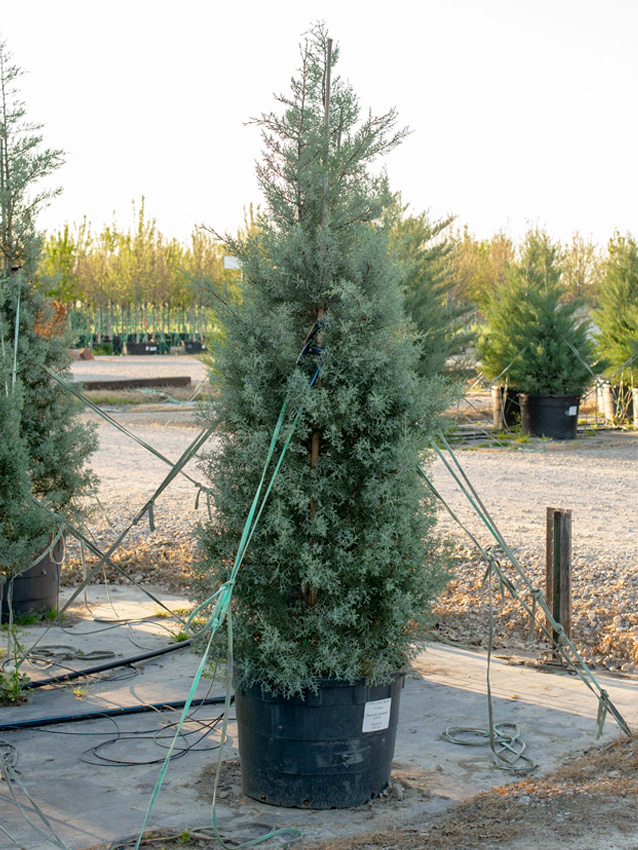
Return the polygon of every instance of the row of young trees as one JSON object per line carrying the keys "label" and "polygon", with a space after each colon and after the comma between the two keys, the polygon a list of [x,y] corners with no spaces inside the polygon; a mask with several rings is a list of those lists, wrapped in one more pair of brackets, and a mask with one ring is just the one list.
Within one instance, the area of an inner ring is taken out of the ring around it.
{"label": "row of young trees", "polygon": [[[522,258],[529,235],[535,232],[551,243],[554,268],[563,302],[580,301],[590,308],[601,307],[603,324],[618,305],[638,302],[638,249],[632,236],[613,235],[606,252],[576,233],[567,246],[551,239],[545,232],[533,227],[519,245],[503,232],[480,241],[466,229],[456,230],[453,217],[434,219],[426,213],[411,215],[397,197],[387,213],[391,230],[391,249],[404,266],[405,307],[423,334],[420,368],[425,376],[439,372],[449,358],[471,341],[470,327],[482,318],[482,314],[512,268]],[[47,237],[40,270],[44,292],[68,305],[71,325],[77,333],[95,334],[98,339],[131,334],[138,340],[145,334],[175,331],[203,338],[214,328],[214,307],[207,292],[239,285],[238,273],[223,270],[224,246],[212,232],[196,228],[187,246],[162,234],[155,220],[147,218],[143,201],[133,208],[134,225],[126,231],[114,223],[94,235],[86,222]],[[246,223],[246,232],[256,224],[252,209]],[[626,316],[624,322],[636,327],[636,320]],[[618,342],[626,354],[628,344]]]}
{"label": "row of young trees", "polygon": [[521,279],[543,281],[541,288],[552,291],[557,310],[567,309],[573,315],[580,316],[594,342],[592,350],[608,374],[619,373],[627,381],[638,360],[638,244],[631,235],[614,234],[603,250],[576,233],[570,244],[561,244],[541,228],[531,227],[518,244],[502,232],[487,240],[478,240],[467,230],[455,231],[453,219],[431,220],[428,215],[406,216],[400,208],[393,226],[393,247],[405,265],[403,279],[407,311],[422,333],[421,373],[427,376],[440,371],[449,358],[476,342],[481,335],[483,326],[504,310],[503,304]]}
{"label": "row of young trees", "polygon": [[139,206],[133,205],[133,226],[126,230],[115,223],[94,234],[86,221],[72,229],[68,225],[46,239],[40,267],[41,285],[47,295],[68,305],[70,325],[77,334],[94,334],[98,341],[115,335],[132,336],[138,341],[146,335],[179,332],[201,338],[208,336],[214,322],[209,293],[211,287],[232,286],[237,273],[224,271],[222,243],[206,229],[195,229],[187,246],[165,237],[158,228],[156,220],[147,218],[143,199]]}

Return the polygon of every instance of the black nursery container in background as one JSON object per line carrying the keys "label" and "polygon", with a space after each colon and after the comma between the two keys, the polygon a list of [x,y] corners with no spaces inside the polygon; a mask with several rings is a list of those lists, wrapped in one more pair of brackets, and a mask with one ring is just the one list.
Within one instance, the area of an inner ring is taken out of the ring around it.
{"label": "black nursery container in background", "polygon": [[521,394],[521,429],[523,435],[546,437],[559,440],[566,440],[575,439],[577,435],[578,414],[580,401],[580,395]]}
{"label": "black nursery container in background", "polygon": [[60,575],[65,553],[65,542],[63,536],[58,536],[29,569],[24,570],[0,586],[0,623],[6,624],[10,621],[9,596],[11,594],[11,607],[14,614],[27,616],[47,614],[58,607],[59,585]]}
{"label": "black nursery container in background", "polygon": [[203,558],[196,568],[197,601],[206,601],[228,576],[260,478],[272,435],[287,398],[278,454],[290,436],[289,448],[233,586],[232,611],[239,743],[244,793],[278,805],[325,808],[356,805],[380,793],[389,782],[403,671],[431,621],[432,604],[447,578],[435,533],[436,509],[415,471],[447,400],[441,381],[418,378],[419,343],[404,315],[400,268],[392,258],[385,212],[394,200],[386,180],[371,163],[401,142],[394,111],[361,120],[357,100],[349,84],[329,74],[338,54],[320,26],[308,38],[290,94],[278,99],[283,111],[260,116],[266,155],[256,171],[269,207],[240,242],[229,243],[226,252],[242,260],[242,297],[220,309],[225,326],[212,353],[218,394],[205,415],[216,424],[216,443],[205,462],[213,511],[202,537]]}

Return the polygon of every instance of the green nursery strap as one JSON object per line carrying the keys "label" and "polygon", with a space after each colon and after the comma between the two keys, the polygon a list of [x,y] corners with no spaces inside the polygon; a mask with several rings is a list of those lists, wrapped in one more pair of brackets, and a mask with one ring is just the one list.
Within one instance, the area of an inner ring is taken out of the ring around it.
{"label": "green nursery strap", "polygon": [[[228,624],[228,647],[229,671],[217,771],[212,804],[212,825],[218,840],[224,848],[231,849],[223,841],[218,832],[215,820],[215,807],[217,787],[223,755],[230,704],[230,681],[232,661],[232,619],[230,606],[235,580],[254,532],[269,496],[303,410],[300,406],[293,420],[287,437],[262,498],[266,478],[285,419],[289,393],[285,398],[273,433],[259,483],[244,526],[229,579],[208,599],[199,605],[188,617],[186,630],[190,637],[211,630],[203,657],[187,698],[176,732],[163,764],[149,803],[142,828],[134,849],[138,850],[151,813],[166,775],[171,755],[193,699],[196,688],[207,660],[215,634],[225,620]],[[301,837],[301,831],[289,829],[274,831],[233,847],[250,847],[283,834]],[[204,626],[199,632],[193,632],[192,627],[199,613],[212,605],[212,610]]]}
{"label": "green nursery strap", "polygon": [[[47,367],[43,366],[45,371],[60,384],[68,390],[99,416],[111,425],[144,448],[160,460],[173,468],[173,463],[156,449],[147,443],[124,426],[111,417],[103,410],[87,398],[71,383],[67,381]],[[201,483],[192,478],[186,473],[180,470],[181,474],[197,487],[205,489]],[[215,426],[210,426],[201,433],[206,433],[206,438],[215,430]]]}
{"label": "green nursery strap", "polygon": [[[164,480],[160,484],[151,498],[138,513],[128,527],[123,530],[115,541],[105,553],[97,547],[77,528],[46,506],[41,504],[30,494],[31,500],[40,506],[59,521],[63,530],[67,531],[87,546],[100,559],[75,589],[59,613],[63,613],[100,571],[105,564],[109,564],[128,579],[132,581],[129,575],[118,564],[111,560],[111,556],[127,536],[131,529],[135,525],[151,510],[152,518],[152,506],[157,498],[177,475],[183,467],[199,449],[208,437],[212,429],[208,428],[203,430],[186,449],[180,458],[175,464],[171,464],[171,470]],[[164,604],[146,589],[141,587],[145,594],[164,609],[168,610]],[[51,623],[42,633],[33,646],[34,647],[45,637],[51,627]],[[26,660],[24,655],[20,662]]]}
{"label": "green nursery strap", "polygon": [[[443,435],[439,433],[439,437],[460,473],[458,475],[432,439],[434,449],[474,509],[495,539],[515,569],[532,597],[532,609],[521,597],[512,583],[504,574],[496,558],[490,553],[486,553],[471,534],[469,535],[480,551],[488,560],[488,574],[493,570],[512,595],[532,618],[536,620],[536,609],[540,608],[549,626],[540,620],[535,621],[567,663],[599,700],[599,709],[597,723],[598,737],[602,732],[602,727],[607,712],[611,713],[621,729],[629,738],[633,737],[628,724],[582,659],[560,625],[554,619],[539,591],[532,586],[513,552],[507,544]],[[459,520],[429,481],[429,486],[454,518]],[[421,476],[427,480],[425,473],[419,468]],[[467,532],[464,526],[460,523],[461,527]]]}

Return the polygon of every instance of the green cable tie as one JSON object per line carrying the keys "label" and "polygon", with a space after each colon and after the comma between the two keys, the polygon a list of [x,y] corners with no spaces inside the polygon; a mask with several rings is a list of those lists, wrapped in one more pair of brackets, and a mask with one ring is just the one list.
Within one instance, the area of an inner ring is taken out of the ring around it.
{"label": "green cable tie", "polygon": [[602,736],[604,725],[609,706],[609,697],[607,691],[601,688],[599,699],[599,703],[596,723],[597,739]]}
{"label": "green cable tie", "polygon": [[[229,580],[220,586],[216,593],[199,605],[189,616],[186,623],[186,630],[189,635],[199,634],[210,628],[210,635],[202,661],[192,685],[173,739],[165,759],[148,806],[143,825],[137,840],[134,850],[138,850],[149,818],[158,796],[166,774],[172,753],[188,711],[210,650],[214,636],[225,620],[227,620],[228,657],[230,665],[232,658],[232,622],[230,604],[235,580],[244,558],[246,551],[273,486],[303,409],[301,405],[292,423],[289,433],[260,504],[259,501],[268,470],[284,420],[289,394],[286,394],[270,443],[259,484],[243,529]],[[229,672],[227,693],[218,762],[220,767],[225,742],[228,711],[230,704],[230,674]],[[291,833],[302,836],[298,830],[285,829],[274,831],[257,839],[238,845],[233,848],[253,846],[274,836]],[[193,633],[192,628],[197,614],[212,604],[213,609],[200,633]],[[219,836],[215,822],[215,810],[216,790],[218,778],[217,777],[213,799],[213,827],[218,838],[223,847],[227,847]]]}

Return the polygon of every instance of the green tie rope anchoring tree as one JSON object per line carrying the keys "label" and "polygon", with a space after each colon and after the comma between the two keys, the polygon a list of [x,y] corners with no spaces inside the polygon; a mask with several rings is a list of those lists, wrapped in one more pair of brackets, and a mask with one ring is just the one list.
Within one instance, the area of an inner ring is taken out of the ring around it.
{"label": "green tie rope anchoring tree", "polygon": [[[301,66],[288,94],[277,97],[282,112],[265,114],[255,121],[263,131],[264,155],[256,170],[268,209],[242,242],[231,242],[227,249],[242,260],[242,299],[226,305],[224,342],[213,352],[219,396],[205,416],[217,425],[218,442],[205,461],[212,497],[211,519],[202,531],[203,555],[197,576],[199,602],[227,580],[285,397],[288,414],[277,445],[278,456],[298,409],[302,413],[234,585],[232,607],[236,693],[239,717],[243,690],[292,704],[318,694],[326,681],[388,688],[413,655],[430,622],[432,604],[447,579],[441,548],[434,534],[435,508],[415,469],[447,399],[443,382],[418,378],[419,345],[404,313],[399,268],[391,258],[384,212],[393,201],[385,175],[371,168],[402,141],[406,131],[396,129],[396,112],[361,118],[358,101],[349,84],[329,74],[338,57],[322,25],[314,28],[301,52]],[[354,805],[337,780],[328,803],[316,789],[277,792],[277,780],[268,773],[265,793],[250,784],[261,771],[254,765],[243,773],[245,792],[285,805]],[[245,731],[242,759],[248,758],[249,733]]]}

